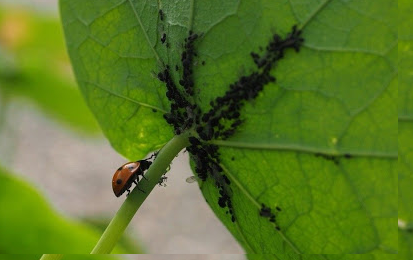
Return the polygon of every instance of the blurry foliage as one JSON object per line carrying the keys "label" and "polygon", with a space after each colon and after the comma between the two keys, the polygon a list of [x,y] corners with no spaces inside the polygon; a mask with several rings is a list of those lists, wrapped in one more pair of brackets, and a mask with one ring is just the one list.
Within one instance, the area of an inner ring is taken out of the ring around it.
{"label": "blurry foliage", "polygon": [[[99,229],[87,224],[76,222],[68,219],[62,216],[53,209],[42,195],[27,183],[15,177],[4,169],[0,167],[0,205],[7,205],[7,210],[4,210],[0,216],[0,251],[2,254],[19,253],[27,254],[34,253],[41,253],[45,252],[50,253],[86,253],[90,252],[98,240],[101,233]],[[120,246],[115,249],[115,253],[126,252]],[[10,203],[11,194],[13,197],[13,203]],[[127,251],[130,251],[130,243]],[[38,259],[38,257],[29,259]]]}
{"label": "blurry foliage", "polygon": [[[56,18],[45,17],[31,12],[14,9],[5,9],[0,6],[0,111],[3,121],[8,105],[12,102],[22,98],[32,101],[44,112],[74,130],[90,134],[96,134],[100,132],[95,119],[85,104],[73,79],[68,58],[64,46],[63,37],[60,24]],[[7,211],[2,211],[0,218],[0,259],[10,259],[9,254],[15,254],[12,259],[40,259],[42,253],[86,253],[90,252],[102,233],[102,228],[91,221],[87,223],[81,223],[68,219],[57,212],[51,207],[45,197],[29,184],[15,177],[0,165],[0,205],[7,205]],[[125,237],[116,249],[116,253],[128,252],[141,253],[141,249]],[[118,257],[111,256],[69,255],[64,259],[118,259]]]}
{"label": "blurry foliage", "polygon": [[73,79],[68,58],[65,50],[61,26],[56,18],[52,18],[29,12],[15,9],[4,10],[0,6],[0,109],[5,110],[8,102],[13,101],[17,97],[23,97],[32,101],[47,114],[52,116],[71,128],[86,133],[98,133],[97,124],[90,111],[85,104]]}

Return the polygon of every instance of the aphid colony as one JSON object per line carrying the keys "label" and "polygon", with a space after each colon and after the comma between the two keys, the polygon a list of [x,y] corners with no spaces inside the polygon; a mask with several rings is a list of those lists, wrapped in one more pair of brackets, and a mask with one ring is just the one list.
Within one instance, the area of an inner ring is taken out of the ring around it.
{"label": "aphid colony", "polygon": [[[271,208],[267,207],[266,205],[262,203],[261,208],[259,214],[261,216],[269,219],[269,221],[275,224],[275,229],[279,231],[280,229],[280,228],[276,223],[276,217],[275,213],[272,212]],[[277,211],[281,211],[281,208],[277,206],[276,209]]]}
{"label": "aphid colony", "polygon": [[[246,101],[256,98],[259,92],[269,83],[276,80],[269,73],[279,59],[283,58],[286,49],[293,48],[298,52],[303,40],[300,36],[301,32],[294,26],[291,33],[284,39],[275,34],[267,47],[264,54],[260,55],[252,52],[251,55],[258,69],[247,76],[241,77],[229,86],[229,90],[222,96],[210,102],[211,109],[203,113],[193,99],[194,91],[193,69],[194,59],[196,55],[194,43],[200,36],[190,31],[188,36],[185,40],[184,49],[181,55],[182,74],[179,83],[179,88],[172,79],[169,64],[163,71],[158,74],[158,79],[166,84],[167,90],[166,95],[171,103],[171,112],[164,115],[165,120],[174,127],[175,135],[194,128],[198,136],[193,136],[189,138],[191,145],[186,148],[195,164],[195,170],[199,178],[204,181],[211,177],[219,191],[218,205],[223,208],[227,208],[233,222],[236,220],[231,200],[232,194],[229,178],[224,174],[220,162],[218,146],[207,143],[213,139],[226,139],[231,137],[242,122],[240,111]],[[275,222],[275,215],[271,214],[269,220]],[[175,64],[175,70],[179,71],[179,66]],[[267,212],[266,207],[263,214]]]}

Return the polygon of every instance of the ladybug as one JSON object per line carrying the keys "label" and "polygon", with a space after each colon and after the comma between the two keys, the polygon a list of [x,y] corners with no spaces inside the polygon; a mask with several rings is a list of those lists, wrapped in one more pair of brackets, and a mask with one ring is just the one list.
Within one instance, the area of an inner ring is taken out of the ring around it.
{"label": "ladybug", "polygon": [[[145,180],[144,172],[148,169],[152,162],[145,159],[146,160],[141,160],[134,162],[130,162],[126,163],[117,169],[114,175],[113,174],[112,185],[113,191],[116,197],[121,196],[127,190],[129,196],[131,184],[133,183],[138,184],[139,180],[139,176],[142,176]],[[139,190],[144,191],[138,188]]]}

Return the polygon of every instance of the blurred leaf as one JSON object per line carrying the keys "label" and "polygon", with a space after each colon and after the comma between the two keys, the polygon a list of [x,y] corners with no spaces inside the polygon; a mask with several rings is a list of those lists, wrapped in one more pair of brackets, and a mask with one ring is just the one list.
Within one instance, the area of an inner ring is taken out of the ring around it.
{"label": "blurred leaf", "polygon": [[[106,255],[86,255],[79,254],[77,255],[64,255],[62,259],[65,260],[114,260],[118,259],[119,260],[120,258],[116,256]],[[42,254],[12,254],[14,255],[8,254],[0,254],[0,260],[11,260],[9,259],[18,260],[39,260],[42,256]]]}
{"label": "blurred leaf", "polygon": [[7,79],[9,80],[15,78],[18,74],[19,73],[15,63],[14,57],[9,53],[8,53],[3,49],[2,49],[0,44],[0,79]]}
{"label": "blurred leaf", "polygon": [[[41,258],[42,254],[13,254],[13,260],[39,260]],[[11,258],[10,254],[6,254],[2,253],[4,254],[0,254],[0,259],[3,260],[9,260]]]}
{"label": "blurred leaf", "polygon": [[34,102],[45,112],[63,122],[68,126],[89,133],[98,133],[98,128],[96,122],[86,105],[77,88],[72,76],[68,59],[65,51],[61,27],[56,19],[46,17],[26,11],[10,9],[0,10],[0,94],[27,98]]}
{"label": "blurred leaf", "polygon": [[399,97],[398,101],[399,109],[399,125],[398,129],[399,137],[399,162],[398,166],[399,176],[399,185],[398,189],[399,199],[399,206],[398,210],[399,222],[399,259],[413,259],[413,208],[412,204],[413,198],[413,190],[412,188],[413,180],[413,96],[412,85],[413,87],[413,75],[411,71],[413,68],[413,33],[410,26],[413,22],[413,2],[406,0],[398,1],[399,7],[399,36],[398,49],[399,65],[401,73],[399,79]]}
{"label": "blurred leaf", "polygon": [[[205,112],[209,107],[209,102],[226,91],[230,83],[253,71],[254,65],[249,53],[266,45],[274,32],[285,35],[295,23],[303,28],[304,46],[299,53],[287,52],[272,74],[276,76],[277,83],[267,85],[262,93],[241,112],[245,122],[231,139],[225,141],[215,140],[211,142],[220,146],[220,158],[224,171],[231,180],[232,202],[237,220],[234,224],[217,203],[219,195],[214,181],[210,179],[202,184],[202,192],[216,214],[249,253],[275,253],[280,257],[293,253],[397,253],[397,119],[397,2],[389,0],[379,0],[372,4],[360,1],[251,1],[188,1],[170,2],[122,0],[100,1],[61,0],[62,19],[68,48],[76,76],[85,97],[114,148],[129,158],[138,158],[166,142],[174,134],[162,117],[162,113],[169,110],[165,87],[154,77],[164,63],[173,68],[180,63],[183,42],[189,30],[203,35],[197,43],[198,60],[194,66],[195,100]],[[276,231],[273,224],[258,215],[262,202],[274,209],[277,205],[283,209],[276,218],[281,231]],[[165,31],[170,48],[159,41]],[[164,21],[160,21],[158,15],[159,7],[164,11]],[[180,71],[172,70],[174,79],[178,79]]]}
{"label": "blurred leaf", "polygon": [[[50,206],[43,196],[27,183],[17,179],[0,166],[0,204],[3,208],[0,218],[0,252],[3,254],[10,254],[17,253],[22,254],[45,253],[61,253],[70,254],[89,253],[92,249],[100,237],[100,233],[96,230],[87,225],[69,220],[57,213]],[[118,248],[114,252],[125,252]]]}

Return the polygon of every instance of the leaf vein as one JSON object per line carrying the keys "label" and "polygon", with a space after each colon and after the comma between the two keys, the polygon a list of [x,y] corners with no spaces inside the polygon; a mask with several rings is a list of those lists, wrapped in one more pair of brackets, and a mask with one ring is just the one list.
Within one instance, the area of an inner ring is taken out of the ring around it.
{"label": "leaf vein", "polygon": [[140,102],[131,98],[125,96],[109,90],[95,83],[90,82],[86,81],[81,81],[87,84],[89,84],[96,87],[116,97],[126,100],[144,107],[155,109],[164,113],[167,113],[167,111],[163,109],[156,106],[151,105],[146,103]]}
{"label": "leaf vein", "polygon": [[148,35],[144,27],[135,7],[133,4],[132,0],[128,0],[129,3],[133,10],[135,16],[140,26],[147,41],[149,46],[152,50],[156,58],[159,63],[163,64],[163,63],[158,54],[151,43]]}

